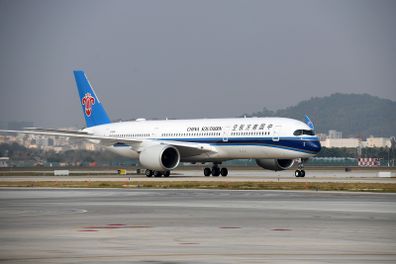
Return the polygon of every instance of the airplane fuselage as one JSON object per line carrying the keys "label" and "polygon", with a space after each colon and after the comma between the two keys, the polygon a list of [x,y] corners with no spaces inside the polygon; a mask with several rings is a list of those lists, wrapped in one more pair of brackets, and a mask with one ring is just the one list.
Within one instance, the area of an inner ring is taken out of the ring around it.
{"label": "airplane fuselage", "polygon": [[[149,121],[143,120],[113,123],[91,127],[83,130],[96,135],[119,138],[144,139],[150,145],[150,139],[156,142],[160,141],[166,143],[172,141],[209,145],[217,151],[206,153],[197,153],[184,151],[180,161],[187,162],[202,162],[219,161],[235,159],[261,159],[272,158],[283,159],[306,158],[313,156],[320,151],[320,145],[318,137],[314,135],[295,135],[296,130],[311,130],[306,124],[297,120],[286,118],[226,118],[224,119],[197,119],[175,120],[159,120]],[[139,158],[139,152],[126,144],[116,143],[108,148],[114,152],[135,159]]]}

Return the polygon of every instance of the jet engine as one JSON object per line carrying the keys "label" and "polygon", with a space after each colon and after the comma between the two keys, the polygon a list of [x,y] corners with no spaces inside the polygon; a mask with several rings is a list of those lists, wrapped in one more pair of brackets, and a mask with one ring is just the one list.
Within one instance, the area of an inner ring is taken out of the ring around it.
{"label": "jet engine", "polygon": [[293,166],[294,160],[290,159],[256,159],[256,164],[261,167],[265,169],[276,171],[279,171],[288,169]]}
{"label": "jet engine", "polygon": [[177,167],[180,161],[180,153],[175,147],[167,145],[156,145],[145,148],[140,154],[139,157],[139,161],[142,166],[147,169],[158,171],[164,171],[171,170]]}

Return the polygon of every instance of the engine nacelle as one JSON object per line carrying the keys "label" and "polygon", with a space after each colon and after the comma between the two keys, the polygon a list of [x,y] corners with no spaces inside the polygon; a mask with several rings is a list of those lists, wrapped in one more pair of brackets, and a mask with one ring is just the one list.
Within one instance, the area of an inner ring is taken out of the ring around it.
{"label": "engine nacelle", "polygon": [[167,145],[155,145],[146,148],[140,153],[139,157],[139,161],[142,166],[147,169],[158,171],[164,171],[171,170],[177,167],[180,161],[180,156],[179,152],[175,147]]}
{"label": "engine nacelle", "polygon": [[279,171],[288,169],[293,166],[294,160],[290,159],[256,159],[256,161],[257,165],[265,169],[276,171]]}

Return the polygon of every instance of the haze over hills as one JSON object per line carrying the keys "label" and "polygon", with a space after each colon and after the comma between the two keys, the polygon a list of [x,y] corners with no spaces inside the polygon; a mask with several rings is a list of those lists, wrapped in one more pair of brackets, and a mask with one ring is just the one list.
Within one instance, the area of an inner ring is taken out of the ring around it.
{"label": "haze over hills", "polygon": [[329,130],[334,129],[343,132],[343,137],[358,137],[365,138],[371,135],[387,137],[396,136],[396,102],[390,100],[377,97],[366,94],[345,94],[338,93],[323,97],[314,97],[308,100],[302,101],[296,105],[275,111],[272,111],[265,108],[261,111],[245,115],[250,116],[272,116],[287,117],[303,120],[305,112],[314,123],[318,133],[327,133]]}

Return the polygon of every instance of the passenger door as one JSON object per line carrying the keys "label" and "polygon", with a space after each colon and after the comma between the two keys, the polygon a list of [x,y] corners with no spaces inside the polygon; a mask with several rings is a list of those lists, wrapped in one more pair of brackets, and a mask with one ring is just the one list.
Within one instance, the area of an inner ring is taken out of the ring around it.
{"label": "passenger door", "polygon": [[277,142],[280,140],[279,134],[280,134],[281,127],[280,125],[276,125],[273,130],[272,139],[272,141]]}
{"label": "passenger door", "polygon": [[230,131],[230,126],[226,126],[226,128],[225,126],[222,132],[222,141],[224,142],[228,142],[228,139]]}

